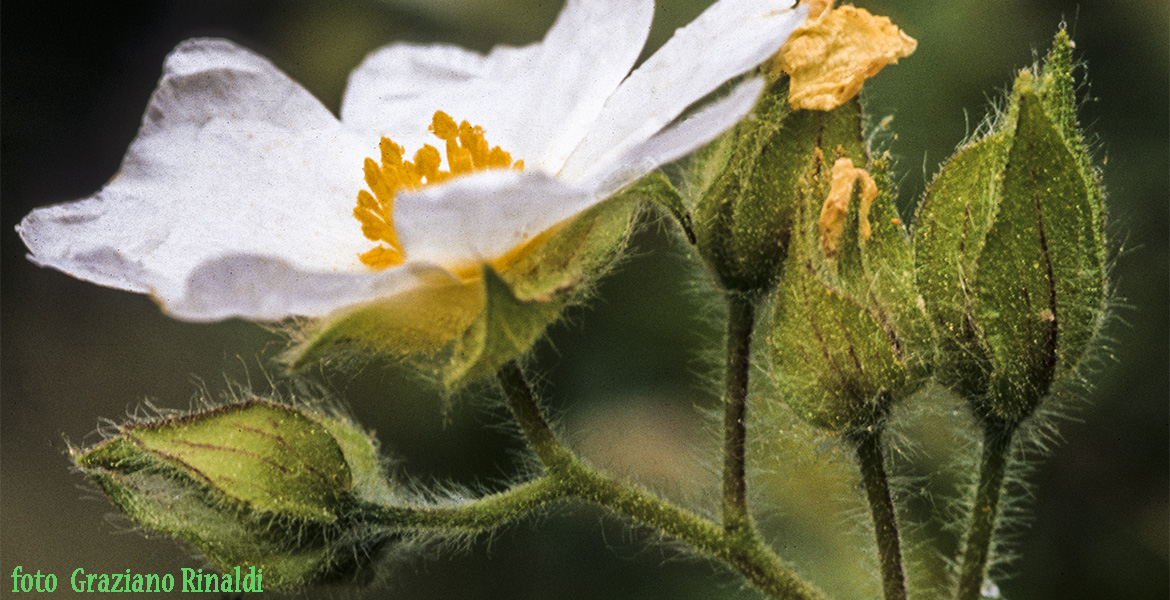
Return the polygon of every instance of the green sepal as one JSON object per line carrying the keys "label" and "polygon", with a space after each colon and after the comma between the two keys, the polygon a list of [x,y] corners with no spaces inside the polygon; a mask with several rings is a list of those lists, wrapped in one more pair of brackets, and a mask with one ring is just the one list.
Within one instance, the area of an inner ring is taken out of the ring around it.
{"label": "green sepal", "polygon": [[[624,248],[642,200],[654,200],[667,192],[660,181],[640,182],[557,227],[548,238],[520,258],[497,269],[487,266],[482,270],[493,274],[461,280],[436,268],[432,282],[309,326],[302,341],[284,357],[294,371],[336,355],[360,351],[404,360],[452,393],[477,378],[492,374],[493,369],[528,352],[547,327],[559,319],[564,309],[584,297],[595,282],[611,268]],[[515,319],[515,323],[502,323],[500,319]],[[512,301],[512,309],[500,309]],[[496,333],[507,337],[496,341]]]}
{"label": "green sepal", "polygon": [[1025,74],[1017,81],[1019,114],[1013,145],[1004,174],[1003,195],[997,219],[988,232],[985,247],[979,259],[975,311],[991,354],[993,369],[988,401],[1001,417],[1018,420],[1032,412],[1060,373],[1074,370],[1096,330],[1104,293],[1104,268],[1099,259],[1091,198],[1078,164],[1053,120],[1049,117]]}
{"label": "green sepal", "polygon": [[978,258],[983,249],[987,231],[997,212],[1001,182],[999,178],[1011,140],[1009,136],[998,132],[959,151],[946,165],[931,184],[917,214],[913,235],[918,286],[939,338],[935,372],[943,384],[970,398],[985,395],[990,369],[990,358],[973,313],[973,290]]}
{"label": "green sepal", "polygon": [[[625,190],[584,212],[563,225],[547,241],[513,264],[497,271],[521,301],[548,301],[558,299],[565,301],[566,305],[588,293],[594,283],[612,268],[626,246],[636,217],[642,209],[641,202],[649,198],[640,183],[636,183]],[[651,188],[660,189],[657,184],[650,184]]]}
{"label": "green sepal", "polygon": [[389,491],[371,438],[346,420],[258,399],[180,417],[122,425],[117,435],[89,450],[73,449],[73,459],[129,517],[144,528],[177,537],[198,549],[208,560],[228,574],[236,567],[258,567],[264,589],[291,589],[337,580],[351,580],[376,552],[386,536],[372,533],[361,525],[356,500],[384,500]]}
{"label": "green sepal", "polygon": [[851,244],[856,244],[855,273],[841,273],[841,286],[856,298],[863,298],[868,310],[897,345],[899,354],[916,382],[926,376],[934,343],[930,325],[916,281],[914,256],[910,237],[897,209],[888,170],[888,158],[883,157],[870,162],[869,170],[878,190],[878,196],[871,202],[866,219],[869,227],[869,236],[861,235],[860,204],[856,187],[850,202],[846,231],[847,242],[841,254],[848,256]]}
{"label": "green sepal", "polygon": [[696,244],[696,239],[691,215],[687,208],[682,196],[666,176],[657,171],[644,177],[622,193],[627,196],[634,197],[658,206],[667,211],[675,220],[682,229],[685,236],[692,245]]}
{"label": "green sepal", "polygon": [[[327,523],[335,522],[341,496],[350,490],[351,474],[342,452],[333,438],[321,424],[284,406],[256,402],[231,406],[183,418],[145,424],[130,424],[122,427],[119,439],[156,460],[173,462],[175,467],[205,480],[210,487],[230,500],[260,511]],[[108,452],[100,447],[86,455],[84,464],[110,467]],[[122,456],[126,451],[119,450],[114,457]]]}
{"label": "green sepal", "polygon": [[631,224],[640,207],[641,194],[633,188],[591,209],[567,224],[532,253],[501,271],[484,266],[482,279],[483,307],[473,324],[450,346],[434,358],[435,374],[448,392],[457,391],[475,380],[490,377],[503,365],[527,354],[549,326],[559,320],[565,309],[582,298],[596,280],[611,266],[628,239]]}
{"label": "green sepal", "polygon": [[521,300],[494,269],[485,266],[483,273],[485,303],[482,315],[454,346],[449,358],[441,371],[444,385],[449,389],[458,389],[469,381],[490,376],[506,363],[524,355],[543,334],[547,326],[559,317],[563,303],[552,297],[547,300]]}
{"label": "green sepal", "polygon": [[799,205],[809,193],[810,174],[825,172],[837,157],[852,157],[855,165],[864,166],[867,160],[861,125],[861,107],[856,99],[828,112],[790,109],[787,99],[787,83],[785,79],[770,86],[761,97],[752,114],[699,155],[692,166],[693,178],[697,180],[693,194],[698,197],[694,210],[695,230],[699,252],[726,290],[753,295],[764,293],[773,287],[786,258]]}

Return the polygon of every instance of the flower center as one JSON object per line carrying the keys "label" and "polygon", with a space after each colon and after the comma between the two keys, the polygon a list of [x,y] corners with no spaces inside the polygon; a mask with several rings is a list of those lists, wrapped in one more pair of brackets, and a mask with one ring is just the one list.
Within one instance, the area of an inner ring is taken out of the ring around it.
{"label": "flower center", "polygon": [[513,162],[511,155],[498,146],[490,147],[484,136],[484,129],[464,121],[458,123],[444,112],[436,111],[429,129],[439,139],[445,141],[448,171],[440,170],[442,157],[435,147],[425,143],[414,155],[413,162],[403,160],[403,147],[384,137],[380,140],[381,165],[368,157],[364,163],[364,178],[369,189],[359,191],[353,215],[361,224],[362,232],[367,239],[382,243],[369,251],[359,255],[361,262],[374,269],[381,269],[402,264],[407,258],[394,226],[393,216],[394,200],[400,190],[413,191],[459,175],[490,169],[512,169],[523,170],[523,160]]}

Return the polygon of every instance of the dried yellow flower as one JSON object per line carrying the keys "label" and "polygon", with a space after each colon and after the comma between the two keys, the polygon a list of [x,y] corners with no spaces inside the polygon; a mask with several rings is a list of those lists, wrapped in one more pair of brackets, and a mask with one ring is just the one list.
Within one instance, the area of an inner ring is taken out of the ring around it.
{"label": "dried yellow flower", "polygon": [[872,176],[863,168],[854,167],[851,158],[840,158],[833,165],[830,184],[830,191],[825,201],[818,221],[819,239],[822,251],[827,258],[834,258],[838,254],[845,227],[849,201],[856,182],[861,181],[858,211],[858,232],[861,240],[868,240],[871,234],[868,212],[873,201],[878,195],[879,191]]}
{"label": "dried yellow flower", "polygon": [[831,0],[806,0],[809,10],[808,20],[796,30],[781,49],[774,64],[790,76],[789,101],[794,109],[831,110],[855,96],[866,78],[876,75],[883,67],[911,54],[916,48],[917,42],[891,23],[888,18],[875,16],[863,9],[847,5],[829,11]]}

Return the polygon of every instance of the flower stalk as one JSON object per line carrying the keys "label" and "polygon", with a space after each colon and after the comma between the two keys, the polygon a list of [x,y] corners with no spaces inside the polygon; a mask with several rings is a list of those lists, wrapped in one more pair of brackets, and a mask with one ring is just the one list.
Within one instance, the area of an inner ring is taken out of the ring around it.
{"label": "flower stalk", "polygon": [[984,437],[978,484],[966,541],[966,546],[960,570],[958,586],[955,596],[956,600],[976,600],[980,598],[989,559],[991,545],[1000,509],[1000,502],[1010,449],[1018,423],[1014,421],[986,418],[982,422]]}
{"label": "flower stalk", "polygon": [[729,305],[726,380],[724,403],[724,449],[722,514],[724,529],[730,533],[752,529],[751,515],[747,505],[745,456],[746,440],[746,403],[751,363],[751,345],[755,314],[754,305],[750,299],[738,293],[728,293]]}
{"label": "flower stalk", "polygon": [[458,531],[464,533],[478,533],[492,530],[514,521],[527,513],[566,497],[566,490],[554,478],[542,477],[497,493],[464,503],[449,505],[421,506],[371,505],[366,507],[371,521],[390,529]]}
{"label": "flower stalk", "polygon": [[857,431],[851,437],[854,444],[873,521],[885,600],[906,600],[907,594],[897,521],[884,464],[884,458],[881,440],[882,429],[879,425]]}
{"label": "flower stalk", "polygon": [[577,460],[573,453],[560,443],[541,412],[534,395],[520,366],[514,361],[509,361],[498,371],[498,379],[503,389],[507,403],[531,448],[543,465],[553,473],[559,472],[567,465]]}

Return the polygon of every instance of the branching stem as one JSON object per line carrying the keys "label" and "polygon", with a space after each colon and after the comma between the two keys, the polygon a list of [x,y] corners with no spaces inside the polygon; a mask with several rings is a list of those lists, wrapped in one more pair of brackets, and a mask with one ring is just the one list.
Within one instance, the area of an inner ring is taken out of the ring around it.
{"label": "branching stem", "polygon": [[991,544],[998,515],[1001,494],[1009,456],[1009,451],[1018,423],[1013,421],[1004,421],[985,417],[982,421],[984,437],[978,485],[961,568],[955,600],[976,600],[981,597],[981,591],[986,573]]}
{"label": "branching stem", "polygon": [[[469,510],[480,511],[480,503],[486,503],[491,509],[481,511],[491,518],[469,517],[458,514],[459,508],[423,509],[431,512],[418,525],[426,526],[449,516],[462,525],[504,524],[518,514],[506,514],[513,507],[533,509],[555,500],[573,498],[594,503],[681,541],[698,551],[727,563],[765,594],[777,600],[825,600],[826,596],[782,564],[778,558],[759,538],[749,518],[745,527],[730,532],[711,520],[674,505],[636,486],[619,482],[592,469],[559,442],[543,415],[520,367],[513,362],[500,369],[498,376],[511,410],[537,456],[548,471],[545,477],[508,491],[468,503]],[[436,510],[449,511],[445,516]]]}

